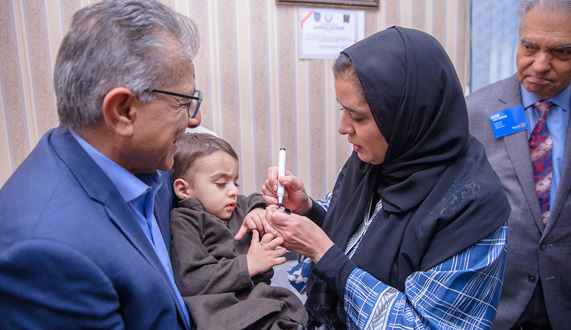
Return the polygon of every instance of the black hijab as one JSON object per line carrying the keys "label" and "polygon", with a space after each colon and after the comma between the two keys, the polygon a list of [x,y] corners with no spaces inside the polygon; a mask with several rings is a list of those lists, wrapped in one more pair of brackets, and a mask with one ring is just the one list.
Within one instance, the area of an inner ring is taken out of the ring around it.
{"label": "black hijab", "polygon": [[[483,146],[469,134],[467,111],[462,90],[452,63],[437,40],[425,33],[416,30],[393,27],[371,36],[344,50],[352,62],[377,125],[389,144],[384,162],[378,166],[362,162],[355,152],[349,158],[337,179],[329,209],[322,225],[323,229],[342,251],[363,219],[370,198],[376,192],[382,200],[383,208],[374,218],[352,259],[356,265],[390,286],[404,292],[406,278],[415,271],[426,271],[476,243],[490,234],[507,220],[511,209],[499,180],[486,158]],[[312,273],[309,280],[307,306],[312,322],[324,322],[330,326],[346,323],[342,309],[343,299]]]}

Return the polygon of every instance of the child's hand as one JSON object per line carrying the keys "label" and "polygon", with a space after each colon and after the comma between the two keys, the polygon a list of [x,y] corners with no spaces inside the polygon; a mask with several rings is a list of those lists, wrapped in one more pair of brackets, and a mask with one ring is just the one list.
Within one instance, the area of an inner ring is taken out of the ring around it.
{"label": "child's hand", "polygon": [[264,235],[265,231],[264,227],[266,220],[266,212],[264,208],[255,208],[246,215],[240,228],[234,239],[237,241],[241,240],[246,233],[255,230]]}
{"label": "child's hand", "polygon": [[259,238],[258,230],[253,230],[251,244],[247,256],[247,261],[250,277],[268,271],[274,266],[282,264],[286,262],[286,258],[282,256],[286,253],[286,248],[279,247],[283,242],[283,238],[279,237],[275,237],[269,233],[264,235],[260,241]]}

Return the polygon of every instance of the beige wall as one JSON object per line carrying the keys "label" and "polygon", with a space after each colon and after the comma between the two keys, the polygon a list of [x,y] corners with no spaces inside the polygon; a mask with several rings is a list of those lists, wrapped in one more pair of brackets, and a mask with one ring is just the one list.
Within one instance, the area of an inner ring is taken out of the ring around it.
{"label": "beige wall", "polygon": [[[266,168],[277,163],[278,148],[284,147],[288,150],[287,168],[303,179],[309,192],[319,199],[332,189],[336,175],[351,150],[346,138],[337,134],[339,110],[335,100],[330,60],[298,60],[298,29],[297,6],[277,5],[274,0],[162,0],[167,4],[194,19],[201,34],[201,49],[195,61],[197,86],[204,92],[205,100],[201,108],[204,127],[212,129],[234,146],[240,158],[240,183],[244,194],[259,190],[266,176]],[[0,186],[4,183],[48,129],[57,125],[54,94],[51,81],[56,54],[73,12],[93,1],[82,0],[0,0],[0,56]],[[365,11],[365,36],[393,25],[416,28],[432,34],[442,43],[455,65],[462,83],[466,87],[468,80],[469,16],[470,0],[380,0],[380,9]]]}

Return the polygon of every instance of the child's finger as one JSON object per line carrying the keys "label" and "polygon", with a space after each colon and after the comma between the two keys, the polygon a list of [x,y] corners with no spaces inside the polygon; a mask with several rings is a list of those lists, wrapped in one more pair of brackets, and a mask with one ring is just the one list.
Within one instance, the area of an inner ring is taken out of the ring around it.
{"label": "child's finger", "polygon": [[[276,265],[280,265],[286,262],[288,260],[284,257],[279,257],[275,259]],[[284,248],[283,250],[285,250]]]}
{"label": "child's finger", "polygon": [[253,230],[252,233],[252,237],[251,242],[252,246],[254,244],[258,244],[260,242],[259,238],[259,234],[257,230]]}
{"label": "child's finger", "polygon": [[276,249],[276,248],[284,243],[284,241],[283,237],[279,236],[274,238],[269,242],[267,243],[269,248],[272,249]]}
{"label": "child's finger", "polygon": [[274,238],[273,233],[267,233],[265,234],[264,234],[260,242],[260,243],[264,244],[268,244],[271,243]]}

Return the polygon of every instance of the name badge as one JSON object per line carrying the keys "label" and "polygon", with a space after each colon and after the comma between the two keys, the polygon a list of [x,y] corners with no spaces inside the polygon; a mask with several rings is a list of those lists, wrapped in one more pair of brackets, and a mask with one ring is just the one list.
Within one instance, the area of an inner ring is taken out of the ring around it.
{"label": "name badge", "polygon": [[495,138],[499,138],[508,135],[527,129],[528,125],[524,112],[522,105],[518,105],[518,106],[501,111],[490,115],[489,117]]}

